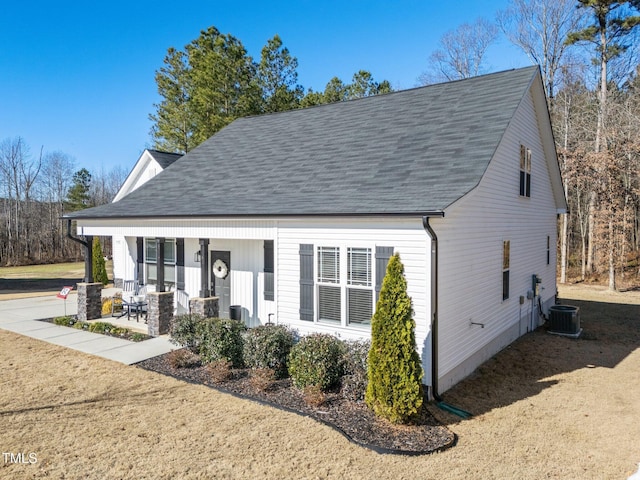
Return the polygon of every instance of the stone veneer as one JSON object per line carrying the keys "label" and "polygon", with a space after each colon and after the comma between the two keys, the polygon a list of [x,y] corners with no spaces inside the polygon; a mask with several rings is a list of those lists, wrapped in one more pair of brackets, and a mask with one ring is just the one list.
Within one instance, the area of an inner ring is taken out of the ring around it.
{"label": "stone veneer", "polygon": [[147,292],[148,309],[147,318],[149,336],[155,337],[169,333],[170,323],[173,317],[174,307],[174,292]]}
{"label": "stone veneer", "polygon": [[102,283],[77,283],[78,293],[78,311],[77,316],[78,320],[85,321],[99,319],[102,317],[102,300],[101,296],[103,287]]}
{"label": "stone veneer", "polygon": [[210,297],[204,298],[200,297],[196,297],[189,300],[189,311],[192,313],[199,314],[206,318],[217,318],[219,315],[219,297]]}
{"label": "stone veneer", "polygon": [[122,289],[124,284],[124,279],[120,278],[114,278],[113,281],[114,288],[117,288]]}

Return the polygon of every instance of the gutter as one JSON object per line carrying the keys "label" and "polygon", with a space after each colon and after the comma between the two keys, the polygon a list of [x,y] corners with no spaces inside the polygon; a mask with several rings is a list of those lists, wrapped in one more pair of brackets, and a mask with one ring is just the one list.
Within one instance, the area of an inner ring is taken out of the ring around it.
{"label": "gutter", "polygon": [[445,212],[434,212],[422,216],[423,227],[431,239],[431,307],[432,313],[431,336],[432,339],[431,344],[432,348],[431,363],[432,388],[431,393],[437,405],[441,409],[465,419],[472,417],[471,413],[448,404],[443,401],[438,392],[438,297],[438,239],[436,234],[429,222],[430,218],[436,217],[443,218]]}
{"label": "gutter", "polygon": [[66,218],[67,222],[67,238],[84,246],[85,254],[85,275],[84,282],[89,283],[93,282],[93,271],[92,244],[93,236],[87,236],[83,237],[87,240],[83,240],[72,235],[72,218]]}

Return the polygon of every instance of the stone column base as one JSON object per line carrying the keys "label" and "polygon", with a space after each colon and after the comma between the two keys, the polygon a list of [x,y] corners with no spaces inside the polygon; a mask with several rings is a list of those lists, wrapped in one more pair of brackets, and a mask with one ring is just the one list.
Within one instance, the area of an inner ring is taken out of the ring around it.
{"label": "stone column base", "polygon": [[189,309],[191,313],[195,313],[201,315],[206,318],[217,318],[219,315],[219,297],[210,297],[204,298],[200,297],[196,297],[189,300]]}
{"label": "stone column base", "polygon": [[148,308],[147,316],[148,332],[149,335],[155,337],[169,333],[169,326],[173,318],[174,304],[174,292],[150,292],[147,294]]}
{"label": "stone column base", "polygon": [[102,283],[78,283],[78,311],[77,316],[78,320],[85,321],[99,319],[102,317],[102,300],[101,296],[103,287]]}

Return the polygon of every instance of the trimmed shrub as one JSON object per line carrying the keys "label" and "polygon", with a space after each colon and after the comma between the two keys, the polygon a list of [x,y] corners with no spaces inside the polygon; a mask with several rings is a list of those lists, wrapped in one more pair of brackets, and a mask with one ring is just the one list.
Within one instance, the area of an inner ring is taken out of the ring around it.
{"label": "trimmed shrub", "polygon": [[216,360],[207,365],[206,369],[213,382],[218,383],[222,383],[231,380],[233,377],[233,373],[231,369],[232,365],[231,361],[223,360]]}
{"label": "trimmed shrub", "polygon": [[193,352],[197,352],[199,347],[199,339],[197,325],[205,319],[202,315],[194,313],[178,315],[171,320],[169,329],[170,341],[175,344],[189,349]]}
{"label": "trimmed shrub", "polygon": [[349,341],[345,342],[344,367],[345,374],[342,378],[342,384],[341,391],[344,398],[354,401],[363,401],[367,386],[367,360],[371,344],[369,340],[357,340],[355,341]]}
{"label": "trimmed shrub", "polygon": [[220,360],[225,360],[231,362],[232,367],[239,368],[244,367],[243,352],[243,334],[246,330],[245,324],[238,320],[214,318],[208,318],[196,324],[196,336],[199,347],[199,353],[202,359],[203,363],[209,363]]}
{"label": "trimmed shrub", "polygon": [[254,368],[251,372],[249,381],[251,385],[259,391],[265,392],[269,390],[273,387],[276,380],[276,376],[275,371],[269,368]]}
{"label": "trimmed shrub", "polygon": [[407,293],[407,284],[404,275],[404,267],[397,253],[390,258],[385,275],[375,313],[372,319],[372,343],[368,358],[368,383],[365,399],[367,404],[377,415],[394,423],[406,423],[419,412],[423,402],[423,388],[421,382],[423,371],[419,356],[416,350],[415,329],[411,300]]}
{"label": "trimmed shrub", "polygon": [[292,348],[289,358],[289,372],[296,387],[302,389],[311,385],[316,386],[325,391],[338,384],[343,373],[343,356],[345,348],[343,342],[331,335],[315,333],[304,337]]}
{"label": "trimmed shrub", "polygon": [[147,336],[147,335],[137,332],[133,332],[129,338],[130,340],[134,342],[138,342],[146,340]]}
{"label": "trimmed shrub", "polygon": [[85,330],[89,329],[90,325],[88,322],[78,320],[72,324],[73,328],[75,328],[81,330]]}
{"label": "trimmed shrub", "polygon": [[94,322],[89,324],[88,330],[91,332],[98,333],[110,333],[115,327],[111,324],[107,322],[102,322],[98,321],[100,322]]}
{"label": "trimmed shrub", "polygon": [[191,351],[187,349],[180,349],[178,350],[174,350],[169,353],[167,359],[171,366],[175,368],[193,368],[199,366],[201,362],[199,357]]}
{"label": "trimmed shrub", "polygon": [[73,317],[67,316],[60,316],[62,317],[58,317],[54,318],[53,323],[57,325],[66,326],[73,326],[73,324],[77,322],[76,321]]}
{"label": "trimmed shrub", "polygon": [[326,401],[326,396],[323,390],[317,385],[310,385],[306,387],[305,386],[303,396],[306,404],[312,407],[320,407],[324,405]]}
{"label": "trimmed shrub", "polygon": [[283,325],[265,325],[249,329],[244,336],[244,360],[247,367],[259,369],[272,369],[277,378],[284,378],[288,375],[287,364],[288,356],[294,344],[294,332],[290,329]]}

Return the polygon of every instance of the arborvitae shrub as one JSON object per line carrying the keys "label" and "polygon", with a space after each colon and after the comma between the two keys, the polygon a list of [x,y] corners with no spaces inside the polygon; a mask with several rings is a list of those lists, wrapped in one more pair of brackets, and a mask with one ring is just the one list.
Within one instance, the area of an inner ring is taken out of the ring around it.
{"label": "arborvitae shrub", "polygon": [[169,332],[171,338],[171,342],[175,344],[187,348],[193,352],[197,352],[199,347],[199,343],[197,325],[205,319],[202,315],[193,313],[174,316],[170,323]]}
{"label": "arborvitae shrub", "polygon": [[247,367],[259,369],[272,369],[277,378],[285,378],[288,372],[287,367],[287,362],[290,351],[294,344],[294,340],[295,336],[292,330],[283,325],[265,325],[249,329],[244,336],[244,360]]}
{"label": "arborvitae shrub", "polygon": [[108,277],[104,258],[101,245],[98,237],[94,237],[92,247],[93,273],[93,281],[96,283],[101,283],[104,285],[108,285]]}
{"label": "arborvitae shrub", "polygon": [[416,350],[415,329],[411,300],[407,293],[407,284],[404,275],[404,267],[397,253],[390,258],[381,289],[375,313],[372,319],[372,343],[368,358],[368,383],[365,399],[366,403],[377,415],[394,423],[403,423],[408,421],[419,412],[423,402],[423,388],[421,382],[423,372],[420,359]]}
{"label": "arborvitae shrub", "polygon": [[245,325],[241,321],[229,319],[209,318],[197,323],[196,329],[196,336],[199,347],[199,353],[204,363],[210,363],[216,361],[225,360],[231,362],[232,367],[241,369],[244,365],[243,354],[243,334],[246,329]]}
{"label": "arborvitae shrub", "polygon": [[338,384],[343,373],[343,365],[344,343],[337,338],[327,334],[316,333],[304,337],[292,348],[289,358],[289,372],[296,387],[302,389],[308,386],[316,386],[325,391]]}
{"label": "arborvitae shrub", "polygon": [[354,401],[362,401],[365,395],[367,384],[367,359],[371,344],[370,340],[357,340],[355,341],[349,341],[345,342],[344,366],[344,375],[342,379],[341,393],[346,399]]}

